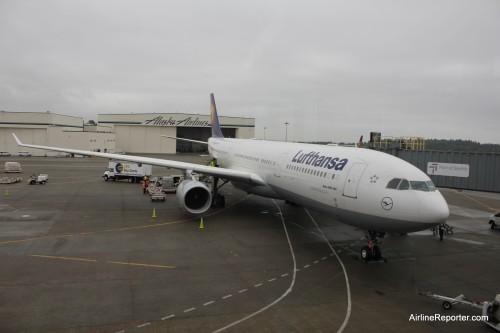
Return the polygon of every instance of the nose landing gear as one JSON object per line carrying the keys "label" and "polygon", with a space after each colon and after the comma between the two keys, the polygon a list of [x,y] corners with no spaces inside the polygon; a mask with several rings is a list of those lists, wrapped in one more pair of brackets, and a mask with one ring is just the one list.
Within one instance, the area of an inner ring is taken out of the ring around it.
{"label": "nose landing gear", "polygon": [[373,231],[365,232],[365,239],[368,243],[367,246],[363,246],[360,251],[361,259],[366,262],[371,261],[382,261],[387,262],[387,260],[382,257],[381,248],[382,243],[380,239],[384,237],[385,233]]}

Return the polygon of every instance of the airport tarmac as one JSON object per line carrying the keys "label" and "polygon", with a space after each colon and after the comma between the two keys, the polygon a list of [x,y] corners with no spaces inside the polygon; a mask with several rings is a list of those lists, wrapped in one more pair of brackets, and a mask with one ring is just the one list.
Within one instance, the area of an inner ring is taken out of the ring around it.
{"label": "airport tarmac", "polygon": [[[493,299],[500,290],[500,230],[490,230],[487,217],[500,208],[500,194],[441,189],[450,207],[449,225],[454,226],[454,234],[445,236],[443,243],[429,230],[406,235],[386,235],[382,252],[389,262],[365,263],[358,259],[363,232],[329,218],[283,202],[245,194],[228,184],[222,190],[226,197],[226,208],[208,211],[201,220],[181,211],[174,194],[167,194],[167,202],[152,202],[142,191],[139,184],[103,181],[102,176],[108,160],[93,158],[9,158],[21,162],[23,183],[0,186],[0,332],[86,332],[90,333],[215,332],[494,332],[485,323],[470,321],[411,321],[412,315],[480,315],[480,310],[458,305],[445,311],[439,301],[418,294],[427,291],[454,297],[460,294],[479,300]],[[45,185],[28,185],[26,180],[31,173],[49,173],[49,182]],[[177,155],[176,159],[203,162],[208,158],[191,155]],[[154,175],[176,174],[180,172],[153,167]]]}

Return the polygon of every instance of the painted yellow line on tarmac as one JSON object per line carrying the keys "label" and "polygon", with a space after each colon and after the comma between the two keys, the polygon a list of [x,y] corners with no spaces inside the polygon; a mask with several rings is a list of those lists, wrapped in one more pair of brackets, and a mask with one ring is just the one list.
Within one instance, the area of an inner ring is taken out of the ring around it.
{"label": "painted yellow line on tarmac", "polygon": [[494,212],[498,211],[498,209],[492,207],[482,202],[471,197],[467,195],[457,191],[458,194],[462,195],[462,196],[467,198],[472,201],[485,207],[491,211]]}
{"label": "painted yellow line on tarmac", "polygon": [[175,266],[156,265],[150,264],[145,264],[126,262],[117,262],[109,261],[106,263],[122,265],[137,266],[145,267],[164,268],[175,268]]}
{"label": "painted yellow line on tarmac", "polygon": [[36,257],[51,259],[68,260],[76,261],[93,262],[97,262],[97,260],[93,259],[76,258],[66,257],[56,256],[38,255],[31,255],[29,256]]}
{"label": "painted yellow line on tarmac", "polygon": [[[32,254],[31,257],[35,257],[47,259],[63,260],[74,261],[92,262],[96,263],[100,261],[95,259],[77,258],[72,257],[56,256],[55,256]],[[175,266],[159,265],[150,264],[146,264],[127,262],[122,262],[108,261],[105,263],[112,264],[122,265],[135,266],[145,267],[162,268],[167,268],[171,269],[176,267]]]}
{"label": "painted yellow line on tarmac", "polygon": [[176,224],[180,223],[194,220],[196,218],[190,218],[190,219],[175,221],[168,222],[155,224],[153,225],[150,224],[146,225],[142,225],[138,226],[121,228],[104,230],[101,232],[107,233],[125,231],[137,229],[159,227],[172,224]]}
{"label": "painted yellow line on tarmac", "polygon": [[24,239],[19,240],[15,240],[0,242],[0,245],[8,244],[19,243],[30,241],[42,239],[46,238],[48,237],[38,237],[34,238]]}
{"label": "painted yellow line on tarmac", "polygon": [[[182,220],[151,224],[129,227],[115,229],[111,229],[99,231],[93,231],[77,233],[73,234],[53,235],[41,237],[32,238],[0,242],[0,246],[8,244],[20,243],[37,240],[44,239],[56,238],[60,237],[72,237],[78,235],[86,235],[104,233],[118,232],[131,230],[145,228],[151,228],[160,227],[173,224],[177,224],[190,221],[198,220],[198,217],[191,218]],[[204,217],[212,216],[220,213],[232,207],[249,198],[254,195],[247,195],[231,205],[225,207],[208,214],[205,214]]]}

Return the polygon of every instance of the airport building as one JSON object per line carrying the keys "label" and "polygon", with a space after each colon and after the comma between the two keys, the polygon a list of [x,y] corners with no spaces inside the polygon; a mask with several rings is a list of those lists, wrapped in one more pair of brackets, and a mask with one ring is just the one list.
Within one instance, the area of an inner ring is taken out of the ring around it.
{"label": "airport building", "polygon": [[[207,150],[207,146],[203,144],[165,138],[161,135],[197,140],[206,142],[211,135],[211,121],[209,115],[178,113],[136,113],[132,114],[98,114],[98,125],[110,126],[116,136],[116,148],[121,149],[128,153],[165,153],[202,152]],[[255,118],[228,117],[219,116],[219,120],[224,136],[232,138],[255,138]]]}
{"label": "airport building", "polygon": [[[15,133],[24,143],[112,153],[119,151],[123,151],[127,153],[156,153],[171,154],[187,152],[202,152],[207,150],[207,146],[203,144],[165,138],[161,135],[204,141],[211,137],[210,116],[180,113],[98,114],[98,124],[85,124],[83,118],[58,114],[50,112],[14,112],[0,111],[0,151],[15,155],[20,151],[26,151],[35,156],[57,156],[61,153],[19,147],[10,133]],[[218,117],[225,137],[238,138],[254,138],[255,118],[227,117]]]}
{"label": "airport building", "polygon": [[20,151],[26,151],[35,156],[56,156],[61,154],[59,153],[20,147],[17,145],[11,133],[15,133],[24,143],[53,146],[62,146],[75,149],[98,151],[105,151],[114,152],[115,144],[115,136],[109,129],[97,127],[92,130],[88,130],[84,124],[84,118],[57,114],[50,112],[14,112],[0,111],[0,151],[7,152],[15,156]]}

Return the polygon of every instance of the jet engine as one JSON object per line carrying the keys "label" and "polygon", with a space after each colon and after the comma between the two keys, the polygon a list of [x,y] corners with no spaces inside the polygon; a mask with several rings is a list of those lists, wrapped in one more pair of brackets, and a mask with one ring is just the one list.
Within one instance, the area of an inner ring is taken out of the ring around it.
{"label": "jet engine", "polygon": [[177,193],[176,191],[177,198],[180,204],[184,209],[190,213],[195,214],[200,214],[206,212],[210,207],[212,203],[212,195],[210,190],[204,183],[197,181],[188,179],[181,182],[177,188]]}

